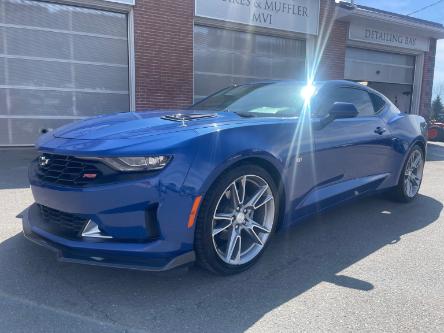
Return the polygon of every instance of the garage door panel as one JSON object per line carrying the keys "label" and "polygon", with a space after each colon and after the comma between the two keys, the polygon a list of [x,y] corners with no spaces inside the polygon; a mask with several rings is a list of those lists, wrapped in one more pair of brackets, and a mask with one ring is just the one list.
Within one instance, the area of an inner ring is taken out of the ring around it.
{"label": "garage door panel", "polygon": [[40,3],[37,1],[11,0],[0,0],[4,2],[5,18],[5,23],[19,25],[23,25],[43,28],[47,28],[69,30],[69,7],[61,5],[44,3]]}
{"label": "garage door panel", "polygon": [[269,41],[271,42],[272,56],[275,57],[285,57],[300,58],[305,59],[305,44],[303,41],[287,39],[279,38],[273,38]]}
{"label": "garage door panel", "polygon": [[[0,137],[0,144],[34,144],[42,128],[55,128],[76,118],[116,111],[129,111],[128,44],[127,15],[125,14],[40,1],[20,0],[0,0],[0,17],[8,24],[14,26],[0,27],[0,108],[1,124],[7,123],[6,134]],[[7,43],[3,44],[3,35]]]}
{"label": "garage door panel", "polygon": [[[8,89],[10,103],[11,109],[14,114],[21,115],[36,116],[34,115],[49,116],[70,116],[74,115],[73,104],[73,92],[57,91],[48,91],[25,89]],[[6,114],[6,109],[4,112],[0,111],[0,114]]]}
{"label": "garage door panel", "polygon": [[233,49],[238,53],[243,54],[247,53],[251,54],[260,55],[270,56],[271,52],[269,38],[271,37],[244,33],[233,33]]}
{"label": "garage door panel", "polygon": [[356,80],[380,82],[406,84],[413,84],[415,63],[415,56],[362,49],[349,47],[346,51],[345,72],[345,78],[351,80]]}
{"label": "garage door panel", "polygon": [[5,65],[6,59],[0,57],[0,85],[4,85],[6,84],[5,71]]}
{"label": "garage door panel", "polygon": [[[414,70],[413,68],[409,69],[394,67],[388,67],[387,70],[389,77],[393,78],[398,78],[399,83],[413,83],[414,75]],[[390,82],[388,79],[386,82]]]}
{"label": "garage door panel", "polygon": [[272,61],[270,58],[266,57],[256,57],[252,59],[253,67],[253,75],[256,76],[263,78],[273,78],[272,73]]}
{"label": "garage door panel", "polygon": [[303,78],[305,74],[305,41],[222,29],[218,28],[194,26],[194,67],[195,71],[194,86],[195,99],[197,100],[231,84],[273,79],[294,79]]}
{"label": "garage door panel", "polygon": [[202,50],[202,51],[195,53],[195,71],[199,72],[220,73],[224,73],[231,74],[232,70],[233,54],[228,52],[223,52],[212,50]]}
{"label": "garage door panel", "polygon": [[128,75],[127,77],[128,69],[125,67],[118,67],[94,65],[75,64],[74,69],[75,67],[76,88],[110,91],[121,91],[123,92],[128,91]]}
{"label": "garage door panel", "polygon": [[124,112],[128,111],[129,98],[128,95],[114,94],[88,93],[77,93],[76,97],[77,114],[80,116],[84,116],[97,115],[105,113]]}
{"label": "garage door panel", "polygon": [[1,119],[0,122],[0,142],[5,145],[9,145],[11,143],[9,137],[9,129],[8,124],[9,120],[7,119]]}
{"label": "garage door panel", "polygon": [[287,58],[280,58],[273,62],[272,69],[272,75],[274,78],[285,79],[304,79],[305,67],[305,62],[297,59]]}
{"label": "garage door panel", "polygon": [[365,49],[353,48],[349,47],[346,51],[346,56],[348,59],[352,59],[364,61],[369,62],[375,62],[395,65],[408,66],[414,66],[415,61],[413,56],[393,53]]}
{"label": "garage door panel", "polygon": [[122,14],[120,14],[109,12],[99,11],[83,8],[75,8],[72,12],[72,30],[78,32],[83,32],[91,34],[96,34],[108,36],[118,37],[126,39],[127,37],[127,21],[122,19]]}
{"label": "garage door panel", "polygon": [[[6,89],[4,89],[0,88],[0,115],[4,115],[8,114],[8,111],[6,103]],[[1,119],[0,122],[2,122],[5,120]]]}
{"label": "garage door panel", "polygon": [[55,129],[68,123],[73,120],[66,120],[44,119],[9,119],[10,125],[10,130],[12,134],[12,143],[17,145],[21,145],[28,144],[35,141],[37,137],[41,135],[43,129],[50,130]]}
{"label": "garage door panel", "polygon": [[198,99],[209,95],[223,88],[233,84],[232,76],[228,75],[222,75],[200,74],[195,74],[195,85],[194,87],[195,91],[200,93],[195,95],[198,96]]}
{"label": "garage door panel", "polygon": [[256,35],[255,38],[254,53],[260,55],[267,56],[269,57],[272,53],[272,44],[270,43],[269,36]]}
{"label": "garage door panel", "polygon": [[83,36],[78,36],[73,36],[74,50],[74,60],[93,62],[107,63],[111,64],[128,65],[128,57],[127,40],[111,39],[99,37]]}
{"label": "garage door panel", "polygon": [[8,82],[9,84],[18,86],[41,87],[66,88],[73,88],[71,73],[71,65],[68,63],[20,59],[7,59],[7,65],[9,81]]}
{"label": "garage door panel", "polygon": [[196,26],[194,32],[194,44],[196,48],[205,49],[212,49],[219,50],[217,49],[229,50],[233,50],[233,43],[232,32],[221,29],[217,29],[208,27]]}
{"label": "garage door panel", "polygon": [[5,30],[8,49],[8,55],[14,55],[62,59],[70,59],[70,43],[69,36],[63,33],[15,28],[6,28]]}
{"label": "garage door panel", "polygon": [[4,28],[2,27],[0,27],[0,54],[3,54],[5,50],[4,45]]}
{"label": "garage door panel", "polygon": [[257,57],[255,56],[251,57],[247,55],[235,54],[233,61],[233,74],[240,73],[245,76],[255,77],[261,79],[271,78],[271,59],[262,57]]}

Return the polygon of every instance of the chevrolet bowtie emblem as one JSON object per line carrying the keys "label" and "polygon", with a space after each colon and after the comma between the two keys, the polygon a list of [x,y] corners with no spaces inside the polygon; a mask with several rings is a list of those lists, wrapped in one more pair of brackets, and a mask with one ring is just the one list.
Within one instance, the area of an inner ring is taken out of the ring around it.
{"label": "chevrolet bowtie emblem", "polygon": [[40,156],[39,159],[39,165],[42,167],[47,166],[49,163],[50,159],[49,159],[44,156]]}

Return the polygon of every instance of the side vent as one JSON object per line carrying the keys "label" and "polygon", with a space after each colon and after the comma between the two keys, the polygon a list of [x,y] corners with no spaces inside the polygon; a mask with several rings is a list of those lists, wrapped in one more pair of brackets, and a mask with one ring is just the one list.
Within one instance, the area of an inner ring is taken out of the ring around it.
{"label": "side vent", "polygon": [[158,204],[151,204],[145,211],[145,222],[146,228],[148,232],[150,241],[158,239],[160,236],[160,230],[158,221],[157,216]]}

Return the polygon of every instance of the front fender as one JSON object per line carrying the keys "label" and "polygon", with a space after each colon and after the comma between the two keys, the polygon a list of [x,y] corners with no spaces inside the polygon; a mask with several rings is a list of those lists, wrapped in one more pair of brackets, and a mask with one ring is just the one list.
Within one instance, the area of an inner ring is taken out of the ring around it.
{"label": "front fender", "polygon": [[205,194],[218,177],[224,172],[232,167],[241,163],[244,161],[253,160],[253,159],[260,160],[267,162],[273,166],[279,174],[282,174],[283,167],[282,162],[271,154],[267,152],[263,151],[246,150],[239,153],[229,157],[221,163],[219,165],[215,165],[213,170],[210,171],[204,179],[202,178],[200,187],[196,189],[197,193]]}
{"label": "front fender", "polygon": [[280,159],[270,143],[261,135],[254,135],[246,133],[238,129],[232,129],[227,131],[215,132],[207,133],[201,136],[198,151],[185,180],[184,185],[188,192],[194,195],[204,195],[215,181],[222,173],[236,164],[249,159],[260,159],[270,164],[281,174],[284,167],[284,161]]}

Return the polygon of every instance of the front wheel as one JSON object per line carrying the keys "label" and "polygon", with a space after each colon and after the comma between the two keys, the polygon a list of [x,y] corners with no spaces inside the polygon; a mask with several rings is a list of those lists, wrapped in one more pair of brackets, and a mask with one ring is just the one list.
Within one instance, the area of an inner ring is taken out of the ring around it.
{"label": "front wheel", "polygon": [[201,207],[197,221],[195,243],[196,252],[199,264],[212,272],[225,275],[239,273],[251,267],[259,258],[268,244],[275,229],[279,208],[278,192],[274,181],[267,171],[260,167],[251,165],[243,165],[227,172],[216,181],[206,195]]}
{"label": "front wheel", "polygon": [[419,146],[415,146],[411,151],[406,161],[401,174],[398,185],[393,189],[392,194],[395,200],[403,202],[408,202],[412,201],[416,197],[418,193],[422,182],[424,165],[425,161],[423,150]]}

